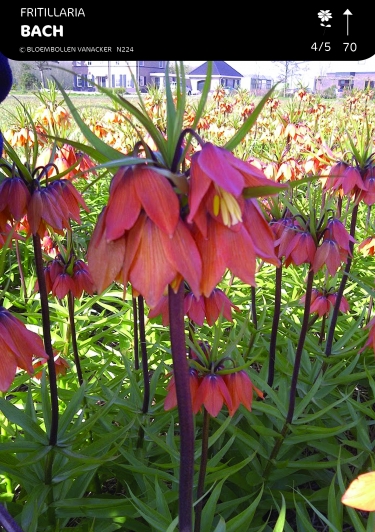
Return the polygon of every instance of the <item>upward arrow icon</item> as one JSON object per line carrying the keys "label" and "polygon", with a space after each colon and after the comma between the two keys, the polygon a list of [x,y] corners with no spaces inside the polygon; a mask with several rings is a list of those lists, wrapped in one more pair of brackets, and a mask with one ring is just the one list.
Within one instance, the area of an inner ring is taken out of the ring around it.
{"label": "upward arrow icon", "polygon": [[349,34],[349,16],[352,15],[352,14],[348,8],[344,13],[344,14],[347,18],[347,37]]}

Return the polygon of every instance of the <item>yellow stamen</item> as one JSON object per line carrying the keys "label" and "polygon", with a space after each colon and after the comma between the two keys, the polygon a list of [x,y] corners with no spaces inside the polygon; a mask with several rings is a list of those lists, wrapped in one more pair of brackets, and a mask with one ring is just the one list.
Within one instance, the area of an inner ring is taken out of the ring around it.
{"label": "yellow stamen", "polygon": [[213,199],[213,210],[214,216],[218,216],[220,212],[222,218],[223,224],[229,227],[243,221],[242,220],[242,212],[239,204],[236,198],[231,194],[215,184],[216,193]]}
{"label": "yellow stamen", "polygon": [[213,211],[215,216],[219,216],[218,215],[220,211],[220,197],[217,195],[214,196],[213,205]]}

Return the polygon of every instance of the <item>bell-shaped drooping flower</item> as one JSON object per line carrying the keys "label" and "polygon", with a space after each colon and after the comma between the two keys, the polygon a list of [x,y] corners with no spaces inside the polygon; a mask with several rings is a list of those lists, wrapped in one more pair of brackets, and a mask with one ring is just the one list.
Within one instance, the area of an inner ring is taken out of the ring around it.
{"label": "bell-shaped drooping flower", "polygon": [[[47,293],[50,293],[61,300],[71,292],[74,297],[78,299],[81,297],[84,291],[91,295],[94,293],[94,286],[90,271],[84,261],[80,260],[74,260],[71,264],[69,260],[66,265],[61,254],[58,254],[54,260],[47,264],[44,270],[44,274]],[[39,289],[38,281],[35,286],[35,292]]]}
{"label": "bell-shaped drooping flower", "polygon": [[30,193],[23,179],[16,177],[9,178],[5,178],[0,185],[0,212],[4,214],[9,221],[19,221],[23,218],[27,211],[27,207],[30,200]]}
{"label": "bell-shaped drooping flower", "polygon": [[314,260],[316,252],[316,245],[314,239],[309,231],[295,231],[295,235],[291,239],[284,253],[285,257],[285,266],[289,266],[290,264],[299,265],[306,263],[311,264]]}
{"label": "bell-shaped drooping flower", "polygon": [[[324,290],[320,290],[316,288],[312,289],[310,307],[310,313],[314,314],[318,314],[319,317],[328,316],[330,311],[334,308],[336,301],[337,297],[337,293]],[[343,296],[340,302],[339,311],[346,313],[350,310],[349,304],[346,298]],[[305,303],[305,294],[300,300],[301,305]]]}
{"label": "bell-shaped drooping flower", "polygon": [[244,282],[253,286],[256,285],[255,276],[257,265],[257,256],[268,262],[279,267],[280,261],[275,254],[274,235],[268,224],[261,213],[259,206],[251,199],[243,200],[242,222],[238,224],[235,229],[217,221],[211,216],[207,216],[206,225],[206,237],[197,227],[193,228],[195,240],[202,258],[202,279],[201,288],[204,296],[209,297],[213,290],[218,285],[227,269]]}
{"label": "bell-shaped drooping flower", "polygon": [[8,390],[13,381],[18,367],[24,369],[32,376],[34,372],[33,363],[33,358],[48,359],[48,356],[44,349],[43,343],[41,339],[36,333],[29,331],[23,323],[19,319],[15,317],[4,307],[0,307],[0,345],[1,349],[0,364],[0,391],[5,392]]}
{"label": "bell-shaped drooping flower", "polygon": [[178,198],[169,180],[152,168],[144,165],[133,166],[120,168],[112,179],[107,207],[105,226],[106,237],[108,241],[116,240],[121,237],[134,226],[138,219],[142,209],[146,213],[147,217],[162,231],[170,237],[175,233],[179,218],[179,203]]}
{"label": "bell-shaped drooping flower", "polygon": [[326,266],[328,271],[331,276],[334,276],[337,272],[341,265],[342,258],[340,254],[340,250],[338,244],[333,240],[325,238],[322,243],[317,249],[315,255],[312,265],[312,268],[315,273],[325,266]]}
{"label": "bell-shaped drooping flower", "polygon": [[[215,288],[212,292],[209,297],[201,296],[197,298],[191,291],[186,291],[184,298],[184,314],[192,321],[196,324],[202,326],[205,320],[211,326],[217,321],[220,315],[229,321],[233,321],[232,310],[239,311],[240,309],[235,305],[231,301],[221,289]],[[163,295],[158,304],[150,310],[148,317],[151,319],[160,315],[162,318],[162,324],[165,326],[169,325],[169,313],[168,296]]]}
{"label": "bell-shaped drooping flower", "polygon": [[361,191],[358,197],[358,201],[363,201],[366,205],[370,206],[375,203],[375,167],[373,161],[365,171],[363,181],[365,189]]}
{"label": "bell-shaped drooping flower", "polygon": [[355,238],[351,236],[341,221],[335,218],[328,221],[324,234],[324,238],[330,239],[337,243],[343,260],[346,262],[347,257],[350,256],[351,258],[351,252],[350,243],[354,244],[356,242]]}
{"label": "bell-shaped drooping flower", "polygon": [[72,278],[74,286],[72,292],[74,297],[78,299],[82,296],[83,292],[85,292],[90,295],[93,295],[94,291],[94,283],[90,272],[86,263],[82,260],[79,259],[74,262]]}
{"label": "bell-shaped drooping flower", "polygon": [[330,219],[323,233],[323,242],[318,246],[313,264],[313,269],[315,273],[325,265],[332,276],[336,274],[342,263],[347,263],[348,258],[352,256],[351,247],[356,241],[348,232],[341,221],[337,219]]}
{"label": "bell-shaped drooping flower", "polygon": [[63,229],[70,229],[70,218],[81,224],[80,213],[80,206],[88,212],[88,208],[83,198],[70,181],[65,179],[61,179],[53,182],[45,187],[36,189],[32,194],[28,205],[27,216],[30,229],[33,235],[39,234],[42,239],[48,226],[52,228],[57,234],[63,234]]}
{"label": "bell-shaped drooping flower", "polygon": [[[177,401],[175,381],[174,375],[172,374],[171,378],[168,383],[167,388],[167,395],[164,402],[164,410],[168,411],[176,407],[177,407]],[[193,404],[195,396],[199,386],[199,379],[197,370],[193,368],[189,368],[189,372],[190,380],[189,379],[190,387],[191,399]]]}
{"label": "bell-shaped drooping flower", "polygon": [[227,406],[229,411],[232,411],[232,399],[223,376],[218,374],[211,373],[204,375],[201,379],[193,400],[193,412],[195,415],[203,406],[211,416],[216,417],[221,410],[224,404]]}
{"label": "bell-shaped drooping flower", "polygon": [[240,406],[241,404],[251,412],[252,407],[253,393],[253,389],[259,397],[263,399],[263,394],[259,389],[255,387],[246,371],[242,370],[239,370],[234,372],[226,374],[223,377],[231,398],[231,408],[228,407],[229,415],[233,416]]}
{"label": "bell-shaped drooping flower", "polygon": [[[205,310],[205,314],[208,325],[211,326],[222,316],[229,321],[233,321],[232,310],[239,311],[239,307],[233,304],[232,302],[224,292],[218,288],[215,288],[212,292],[209,297],[204,298]],[[187,312],[188,316],[190,314]]]}
{"label": "bell-shaped drooping flower", "polygon": [[338,161],[330,168],[326,176],[323,172],[322,178],[325,182],[324,187],[325,190],[329,190],[338,191],[340,195],[351,195],[349,196],[357,195],[362,191],[367,190],[367,187],[363,180],[359,169],[355,166],[350,165],[342,161]]}
{"label": "bell-shaped drooping flower", "polygon": [[235,226],[242,222],[243,212],[243,193],[246,188],[265,187],[260,195],[274,194],[286,186],[269,180],[259,168],[249,162],[240,160],[227,150],[208,142],[203,145],[202,149],[194,154],[191,159],[189,195],[188,193],[189,211],[187,218],[188,223],[195,222],[205,238],[207,234],[207,226],[205,214],[209,213],[214,219],[227,227]]}
{"label": "bell-shaped drooping flower", "polygon": [[[343,313],[347,313],[350,311],[350,307],[348,301],[343,295],[340,300],[339,311]],[[330,292],[332,293],[328,293],[327,299],[329,300],[333,307],[335,306],[337,298],[337,292]]]}
{"label": "bell-shaped drooping flower", "polygon": [[[169,284],[176,290],[183,278],[186,280],[194,294],[199,298],[202,269],[201,258],[195,242],[187,225],[180,216],[180,209],[178,197],[169,181],[154,168],[143,164],[121,169],[115,174],[111,184],[108,203],[99,220],[88,249],[88,263],[97,291],[104,290],[115,278],[125,286],[130,282],[135,293],[141,294],[151,308],[158,304]],[[116,256],[108,255],[108,247],[111,242],[116,248]]]}

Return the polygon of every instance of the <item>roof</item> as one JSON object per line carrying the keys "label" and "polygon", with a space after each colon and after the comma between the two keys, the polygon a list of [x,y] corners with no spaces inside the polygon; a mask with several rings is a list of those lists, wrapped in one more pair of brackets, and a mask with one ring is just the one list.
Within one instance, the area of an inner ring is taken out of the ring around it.
{"label": "roof", "polygon": [[[224,61],[212,61],[212,76],[232,77],[241,78],[244,76],[234,69]],[[188,76],[201,75],[207,75],[208,62],[206,62],[201,65],[190,72]]]}

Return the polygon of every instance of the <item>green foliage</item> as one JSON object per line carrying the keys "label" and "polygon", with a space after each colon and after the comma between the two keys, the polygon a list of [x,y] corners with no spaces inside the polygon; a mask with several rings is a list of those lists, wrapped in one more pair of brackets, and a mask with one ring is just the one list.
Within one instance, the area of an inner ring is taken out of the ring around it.
{"label": "green foliage", "polygon": [[336,86],[334,85],[322,91],[322,97],[326,99],[333,99],[337,98],[336,90]]}
{"label": "green foliage", "polygon": [[[283,267],[274,382],[268,385],[269,357],[275,301],[275,267],[258,260],[255,290],[227,274],[219,285],[239,310],[233,313],[233,321],[221,320],[212,328],[205,323],[187,336],[187,345],[194,346],[193,340],[208,342],[218,354],[247,369],[254,385],[264,393],[264,399],[254,397],[251,412],[242,405],[232,418],[224,408],[217,417],[210,419],[201,532],[268,532],[343,531],[368,532],[375,527],[375,513],[360,512],[342,505],[341,498],[349,483],[362,472],[374,469],[374,427],[375,359],[370,347],[362,350],[369,336],[366,327],[373,313],[375,263],[372,255],[363,255],[356,245],[344,295],[350,303],[350,311],[338,315],[332,354],[327,357],[324,348],[330,317],[311,319],[301,357],[292,423],[284,425],[290,403],[290,388],[303,319],[302,297],[306,288],[307,265]],[[162,325],[161,317],[146,319],[147,377],[150,388],[150,402],[144,410],[145,381],[141,366],[136,360],[134,301],[131,289],[115,281],[103,294],[85,295],[75,302],[74,315],[77,341],[84,382],[79,386],[67,301],[49,295],[52,344],[68,362],[67,374],[58,377],[59,417],[56,445],[50,445],[51,411],[48,370],[39,379],[19,370],[10,389],[0,399],[0,500],[25,532],[53,532],[75,529],[79,532],[173,532],[178,530],[178,507],[180,422],[177,410],[165,411],[164,406],[172,364],[169,330]],[[91,211],[82,213],[82,225],[73,224],[72,238],[77,255],[84,259],[97,218],[108,198],[109,181],[117,167],[130,159],[95,133],[85,114],[58,85],[65,103],[76,121],[71,131],[71,145],[95,158],[97,175],[75,181]],[[40,295],[34,290],[36,278],[31,237],[24,233],[22,239],[1,250],[1,304],[42,336]],[[295,158],[302,168],[310,151],[282,138],[270,144],[268,136],[275,133],[275,121],[284,119],[266,105],[272,90],[250,120],[241,123],[238,134],[226,143],[216,132],[207,130],[205,140],[217,141],[247,158],[250,154],[280,166],[286,158]],[[302,173],[303,178],[277,197],[280,212],[290,206],[294,214],[305,218],[316,230],[330,209],[338,210],[337,195],[330,201],[313,172]],[[294,125],[303,120],[316,135],[332,139],[332,148],[339,150],[346,127],[350,146],[360,148],[362,138],[349,119],[342,123],[346,110],[328,111],[318,126],[316,115],[289,101],[288,111]],[[136,108],[134,122],[129,126],[134,147],[147,126],[168,161],[173,155],[151,113],[146,118],[141,111],[148,112],[147,101]],[[202,411],[194,418],[194,501],[196,506],[204,427]],[[356,228],[356,244],[374,233],[371,209],[360,203]],[[170,90],[165,101],[173,118],[164,124],[175,142],[186,116],[175,108]],[[134,111],[135,105],[113,91],[103,91],[111,101],[111,111]],[[338,288],[344,265],[333,278],[324,271],[317,272],[313,285]],[[341,206],[341,220],[350,227],[351,201],[344,196]],[[28,170],[20,145],[7,149],[27,174]],[[208,98],[208,85],[203,103],[198,105],[199,119],[216,108]],[[374,123],[375,111],[368,110],[369,125]],[[373,151],[372,141],[366,136],[366,151]],[[53,235],[56,240],[67,246],[64,236]],[[219,116],[224,129],[228,125],[224,116]],[[250,311],[254,297],[255,317]],[[124,124],[115,130],[124,134]],[[150,90],[148,96],[162,97]]]}

